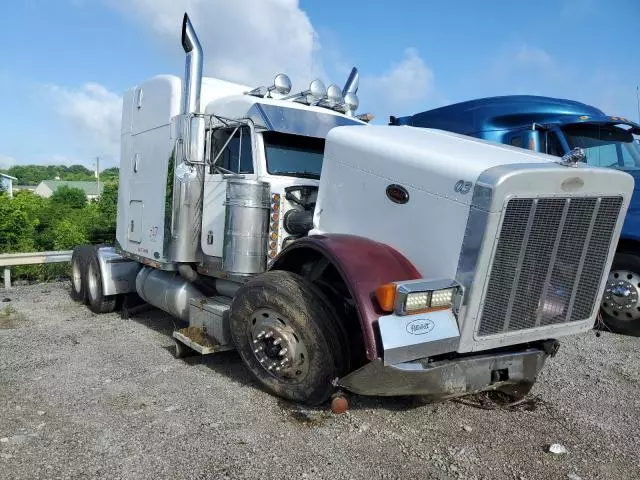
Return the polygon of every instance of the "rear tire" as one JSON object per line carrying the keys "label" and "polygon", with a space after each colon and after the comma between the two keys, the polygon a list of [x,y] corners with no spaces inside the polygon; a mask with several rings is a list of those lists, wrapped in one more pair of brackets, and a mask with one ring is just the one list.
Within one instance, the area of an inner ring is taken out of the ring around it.
{"label": "rear tire", "polygon": [[630,252],[617,252],[614,258],[602,301],[601,306],[602,319],[606,327],[612,331],[618,333],[636,336],[640,336],[640,256]]}
{"label": "rear tire", "polygon": [[112,312],[116,309],[118,297],[117,295],[107,296],[103,294],[102,278],[102,274],[97,256],[97,251],[93,250],[92,254],[89,260],[86,275],[86,292],[89,309],[93,312],[99,314]]}
{"label": "rear tire", "polygon": [[322,403],[328,399],[334,389],[333,381],[344,373],[346,362],[345,348],[346,342],[342,337],[337,318],[319,290],[311,283],[299,275],[285,271],[271,271],[254,278],[239,289],[232,303],[230,321],[232,339],[243,361],[256,379],[269,391],[288,400],[314,405]]}
{"label": "rear tire", "polygon": [[92,247],[88,246],[80,246],[73,250],[71,262],[71,296],[74,301],[86,303],[87,299],[86,284],[86,277],[88,262],[92,252]]}

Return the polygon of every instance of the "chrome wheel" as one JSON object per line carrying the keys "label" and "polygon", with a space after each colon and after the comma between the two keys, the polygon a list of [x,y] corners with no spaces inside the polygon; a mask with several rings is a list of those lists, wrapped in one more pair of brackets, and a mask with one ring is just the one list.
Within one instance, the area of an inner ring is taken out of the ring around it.
{"label": "chrome wheel", "polygon": [[640,306],[638,302],[640,287],[640,275],[634,272],[626,270],[612,270],[609,275],[602,303],[602,309],[606,314],[622,321],[626,321],[631,322],[640,319]]}
{"label": "chrome wheel", "polygon": [[79,264],[77,260],[72,263],[72,278],[73,286],[76,292],[81,292],[82,288],[82,280],[81,269]]}
{"label": "chrome wheel", "polygon": [[98,283],[99,279],[98,276],[98,272],[97,272],[93,262],[90,262],[87,274],[87,279],[89,298],[95,300],[99,298]]}
{"label": "chrome wheel", "polygon": [[251,322],[250,339],[254,355],[262,367],[269,373],[279,378],[292,379],[304,376],[308,371],[309,367],[307,350],[299,335],[295,332],[286,318],[271,309],[259,309],[252,315]]}

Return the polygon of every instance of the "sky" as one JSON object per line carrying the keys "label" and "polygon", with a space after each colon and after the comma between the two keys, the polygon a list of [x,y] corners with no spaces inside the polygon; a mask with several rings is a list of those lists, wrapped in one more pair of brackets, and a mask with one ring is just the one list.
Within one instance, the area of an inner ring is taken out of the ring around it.
{"label": "sky", "polygon": [[5,113],[0,132],[0,169],[17,164],[83,164],[92,169],[98,156],[101,169],[118,165],[122,92],[152,76],[163,73],[183,75],[184,55],[179,41],[182,13],[189,12],[204,48],[206,75],[255,86],[271,84],[275,73],[285,72],[293,79],[293,90],[304,90],[313,77],[342,86],[352,66],[360,68],[360,112],[372,112],[378,123],[386,123],[390,115],[406,115],[460,101],[494,95],[533,94],[575,99],[598,107],[610,114],[637,120],[636,86],[640,85],[640,0],[539,0],[533,3],[498,0],[405,0],[401,2],[371,0],[1,0],[0,15],[4,20],[0,35],[0,106]]}

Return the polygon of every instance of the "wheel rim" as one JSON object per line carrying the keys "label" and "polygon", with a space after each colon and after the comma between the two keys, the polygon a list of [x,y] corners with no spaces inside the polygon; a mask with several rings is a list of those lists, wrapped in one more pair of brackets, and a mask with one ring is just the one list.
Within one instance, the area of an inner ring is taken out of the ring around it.
{"label": "wheel rim", "polygon": [[87,276],[88,290],[90,298],[94,300],[98,298],[98,274],[93,264],[90,263]]}
{"label": "wheel rim", "polygon": [[640,319],[640,306],[638,303],[640,287],[640,274],[631,271],[623,270],[612,270],[609,275],[602,303],[602,308],[606,314],[619,320],[631,322]]}
{"label": "wheel rim", "polygon": [[74,288],[76,292],[80,292],[82,287],[82,279],[80,266],[78,264],[77,260],[72,263],[72,280]]}
{"label": "wheel rim", "polygon": [[252,315],[250,337],[253,354],[262,367],[270,374],[281,379],[294,379],[302,377],[309,371],[309,359],[306,347],[299,334],[293,329],[290,320],[270,309],[259,309]]}

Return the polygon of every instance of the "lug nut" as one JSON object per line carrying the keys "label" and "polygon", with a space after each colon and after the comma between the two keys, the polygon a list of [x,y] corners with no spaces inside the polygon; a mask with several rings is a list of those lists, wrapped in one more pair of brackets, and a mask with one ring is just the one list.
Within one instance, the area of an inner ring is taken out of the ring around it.
{"label": "lug nut", "polygon": [[287,347],[285,347],[281,349],[278,354],[280,355],[278,356],[284,357],[288,351]]}
{"label": "lug nut", "polygon": [[275,345],[279,345],[281,343],[282,339],[280,338],[276,338],[273,343]]}
{"label": "lug nut", "polygon": [[271,338],[273,336],[273,332],[271,331],[267,332],[264,336],[266,338]]}
{"label": "lug nut", "polygon": [[265,335],[265,331],[260,331],[257,336],[258,339],[262,339]]}

